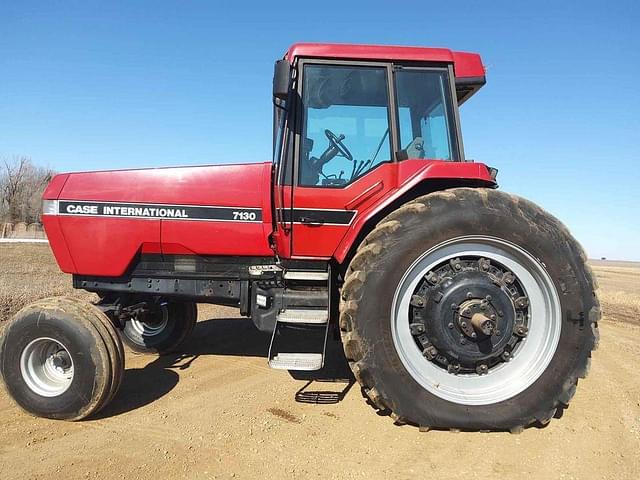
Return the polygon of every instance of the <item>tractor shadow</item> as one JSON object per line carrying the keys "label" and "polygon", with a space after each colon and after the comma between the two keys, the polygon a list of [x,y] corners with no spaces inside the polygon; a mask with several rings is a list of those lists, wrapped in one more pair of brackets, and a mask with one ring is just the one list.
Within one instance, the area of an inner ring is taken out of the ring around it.
{"label": "tractor shadow", "polygon": [[[251,319],[241,318],[226,318],[199,321],[190,337],[177,352],[154,358],[149,355],[150,362],[142,368],[126,368],[120,389],[112,401],[92,419],[96,420],[115,416],[141,408],[159,399],[171,391],[180,381],[179,372],[188,370],[199,357],[213,355],[228,356],[263,357],[266,366],[271,335],[257,330]],[[336,403],[342,400],[355,382],[344,355],[341,342],[330,334],[327,343],[326,362],[322,370],[311,372],[289,372],[294,379],[308,382],[295,394],[295,401],[307,403]],[[315,387],[328,382],[336,384],[339,390]]]}

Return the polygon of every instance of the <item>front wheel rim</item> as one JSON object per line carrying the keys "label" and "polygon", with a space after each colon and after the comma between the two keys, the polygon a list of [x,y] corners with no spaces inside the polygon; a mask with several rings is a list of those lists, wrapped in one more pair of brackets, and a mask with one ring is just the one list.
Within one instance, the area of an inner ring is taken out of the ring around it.
{"label": "front wheel rim", "polygon": [[55,397],[64,393],[73,382],[74,370],[73,360],[67,348],[60,342],[48,337],[41,337],[32,341],[23,349],[20,360],[20,369],[23,380],[32,391],[39,395],[46,397]]}
{"label": "front wheel rim", "polygon": [[139,320],[135,315],[130,319],[131,329],[143,338],[156,337],[164,332],[169,322],[169,317],[167,305],[162,305],[159,310],[160,315],[161,317],[158,322],[147,322]]}
{"label": "front wheel rim", "polygon": [[[393,299],[391,321],[392,336],[396,350],[404,366],[413,379],[429,392],[447,401],[465,405],[485,405],[497,403],[516,396],[531,386],[544,372],[555,354],[561,333],[561,313],[559,296],[552,280],[542,264],[522,248],[508,241],[488,236],[466,236],[449,240],[431,248],[414,261],[400,280]],[[488,370],[477,373],[457,374],[446,370],[428,359],[429,355],[420,349],[409,326],[410,311],[415,291],[428,273],[439,265],[460,258],[487,259],[503,266],[513,273],[522,286],[528,298],[528,330],[526,336],[514,351],[512,357]]]}

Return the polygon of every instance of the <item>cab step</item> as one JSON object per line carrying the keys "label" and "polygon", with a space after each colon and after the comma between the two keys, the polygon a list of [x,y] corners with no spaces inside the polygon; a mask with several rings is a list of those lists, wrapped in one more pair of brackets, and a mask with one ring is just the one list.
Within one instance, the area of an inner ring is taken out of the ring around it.
{"label": "cab step", "polygon": [[327,311],[321,316],[314,312],[315,317],[308,316],[302,317],[298,315],[283,319],[279,316],[274,329],[269,350],[269,364],[271,368],[294,370],[318,370],[323,367],[329,326]]}
{"label": "cab step", "polygon": [[304,324],[326,324],[329,318],[329,314],[328,310],[312,309],[304,309],[290,308],[280,312],[277,316],[277,322]]}
{"label": "cab step", "polygon": [[278,307],[269,350],[269,366],[278,369],[307,371],[318,370],[322,368],[324,364],[330,313],[330,273],[321,271],[289,271],[284,274],[286,279],[293,282],[286,290]]}
{"label": "cab step", "polygon": [[283,276],[285,280],[312,281],[327,281],[329,278],[329,272],[325,271],[305,271],[287,270]]}
{"label": "cab step", "polygon": [[268,361],[271,368],[278,369],[305,371],[312,371],[321,369],[324,361],[324,355],[321,353],[280,353]]}

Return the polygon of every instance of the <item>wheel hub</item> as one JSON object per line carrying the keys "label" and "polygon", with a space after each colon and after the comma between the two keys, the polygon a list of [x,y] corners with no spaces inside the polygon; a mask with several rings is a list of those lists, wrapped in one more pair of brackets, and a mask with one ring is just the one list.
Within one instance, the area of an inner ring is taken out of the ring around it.
{"label": "wheel hub", "polygon": [[20,360],[20,368],[23,380],[32,391],[44,397],[54,397],[66,392],[73,380],[74,371],[72,358],[65,346],[57,340],[46,337],[41,337],[32,341],[23,349]]}
{"label": "wheel hub", "polygon": [[69,369],[72,364],[69,354],[66,350],[60,350],[53,354],[47,359],[51,361],[54,368],[61,373],[64,373],[65,370]]}
{"label": "wheel hub", "polygon": [[492,368],[509,359],[528,330],[528,302],[523,289],[514,275],[503,266],[495,264],[484,258],[464,257],[446,261],[429,271],[418,285],[412,296],[410,318],[410,326],[416,342],[426,358],[452,374],[467,373],[485,374]]}
{"label": "wheel hub", "polygon": [[492,335],[496,332],[497,320],[497,313],[489,303],[490,300],[471,299],[464,302],[459,308],[457,319],[458,325],[463,334],[472,340],[476,341]]}

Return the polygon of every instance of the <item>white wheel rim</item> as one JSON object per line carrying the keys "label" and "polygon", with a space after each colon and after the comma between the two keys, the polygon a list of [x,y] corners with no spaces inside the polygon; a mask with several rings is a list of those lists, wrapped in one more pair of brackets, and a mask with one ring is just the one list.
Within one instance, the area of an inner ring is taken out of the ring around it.
{"label": "white wheel rim", "polygon": [[74,374],[73,360],[67,348],[60,342],[48,337],[41,337],[32,341],[23,349],[20,360],[20,367],[23,380],[32,391],[39,395],[46,397],[57,397],[66,391],[72,383]]}
{"label": "white wheel rim", "polygon": [[149,323],[140,321],[135,317],[130,318],[131,328],[142,337],[152,337],[160,334],[164,331],[167,326],[169,320],[167,307],[164,304],[161,309],[162,313],[162,321],[155,323]]}
{"label": "white wheel rim", "polygon": [[[420,256],[408,269],[401,280],[394,296],[391,319],[392,335],[396,350],[406,370],[427,391],[445,400],[464,405],[484,405],[497,403],[513,397],[525,390],[534,383],[547,368],[556,351],[561,331],[561,313],[559,296],[551,278],[541,263],[526,251],[514,244],[497,238],[485,236],[468,236],[456,238],[433,247]],[[473,374],[452,374],[431,362],[424,357],[409,329],[409,311],[412,294],[425,274],[444,261],[463,256],[483,257],[497,262],[509,269],[519,279],[530,301],[529,333],[519,344],[510,361],[496,366],[483,375]]]}

